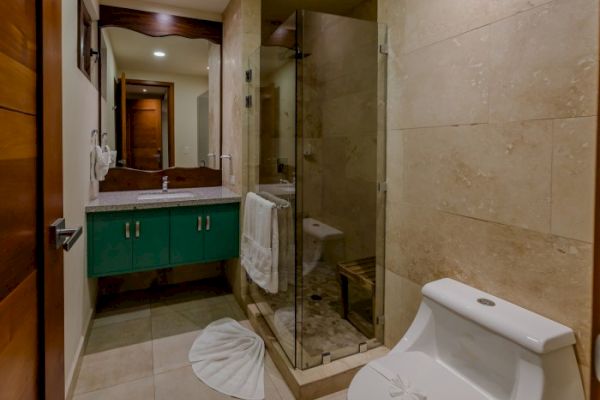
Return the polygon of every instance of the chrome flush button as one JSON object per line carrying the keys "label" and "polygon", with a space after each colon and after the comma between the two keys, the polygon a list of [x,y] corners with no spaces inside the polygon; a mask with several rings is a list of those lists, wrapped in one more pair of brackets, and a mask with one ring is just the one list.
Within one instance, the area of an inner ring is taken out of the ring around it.
{"label": "chrome flush button", "polygon": [[495,302],[489,299],[485,298],[481,298],[477,299],[477,302],[485,306],[487,306],[492,307],[496,305]]}

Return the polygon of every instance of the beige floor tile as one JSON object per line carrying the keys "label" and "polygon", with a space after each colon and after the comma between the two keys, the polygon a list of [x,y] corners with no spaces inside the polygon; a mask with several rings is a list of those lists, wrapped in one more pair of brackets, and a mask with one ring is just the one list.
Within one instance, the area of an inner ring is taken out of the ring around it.
{"label": "beige floor tile", "polygon": [[347,390],[343,390],[343,391],[338,392],[322,397],[316,400],[347,400]]}
{"label": "beige floor tile", "polygon": [[85,355],[83,358],[81,367],[75,392],[77,394],[85,393],[137,380],[145,377],[152,376],[152,342],[146,342],[139,344],[133,345]]}
{"label": "beige floor tile", "polygon": [[116,323],[124,322],[138,319],[149,318],[151,314],[150,313],[150,308],[148,307],[139,310],[129,311],[118,311],[106,312],[99,314],[94,318],[92,326],[96,328]]}
{"label": "beige floor tile", "polygon": [[153,341],[153,361],[154,373],[157,374],[189,365],[188,356],[189,351],[193,343],[200,333],[202,331],[194,331],[186,333],[157,339]]}
{"label": "beige floor tile", "polygon": [[152,338],[157,339],[196,331],[200,328],[200,324],[195,323],[180,313],[172,310],[173,309],[166,309],[157,315],[153,315],[151,319],[152,323]]}
{"label": "beige floor tile", "polygon": [[121,322],[113,323],[92,328],[86,349],[86,354],[90,354],[132,345],[151,341],[151,329],[150,318],[142,318]]}
{"label": "beige floor tile", "polygon": [[190,399],[215,400],[232,399],[230,397],[215,391],[206,385],[197,378],[190,365],[179,369],[169,371],[155,376],[155,400],[188,400]]}
{"label": "beige floor tile", "polygon": [[154,380],[153,376],[142,378],[142,379],[99,390],[75,396],[73,400],[143,400],[147,400],[154,399]]}
{"label": "beige floor tile", "polygon": [[278,392],[278,394],[282,400],[294,400],[295,398],[293,394],[285,382],[282,376],[275,365],[271,358],[267,353],[265,357],[265,375],[266,379],[269,379]]}

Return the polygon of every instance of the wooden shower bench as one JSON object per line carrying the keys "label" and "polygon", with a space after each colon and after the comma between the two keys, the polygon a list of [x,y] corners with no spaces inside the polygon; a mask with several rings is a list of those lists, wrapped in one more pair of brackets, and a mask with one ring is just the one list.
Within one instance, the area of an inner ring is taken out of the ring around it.
{"label": "wooden shower bench", "polygon": [[[376,268],[375,257],[364,258],[338,263],[337,268],[340,277],[342,308],[343,318],[348,320],[351,323],[362,333],[368,337],[373,337],[375,322],[375,305],[376,293],[375,289],[376,273]],[[372,312],[371,321],[367,321],[357,313],[349,310],[349,282],[353,283],[369,292],[371,296]]]}

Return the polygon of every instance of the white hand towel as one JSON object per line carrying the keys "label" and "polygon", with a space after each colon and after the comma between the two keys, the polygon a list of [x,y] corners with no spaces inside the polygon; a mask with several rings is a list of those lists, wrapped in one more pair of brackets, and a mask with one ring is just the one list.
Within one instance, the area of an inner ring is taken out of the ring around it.
{"label": "white hand towel", "polygon": [[224,318],[208,325],[194,342],[188,356],[194,372],[205,384],[218,391],[227,395],[249,400],[264,400],[264,342],[257,334],[245,328],[236,321],[229,318]]}
{"label": "white hand towel", "polygon": [[110,163],[110,153],[105,153],[109,155],[107,157],[100,146],[96,145],[94,148],[94,171],[95,179],[99,181],[103,181],[108,171]]}
{"label": "white hand towel", "polygon": [[277,212],[275,204],[250,191],[246,196],[241,243],[241,264],[255,283],[270,293],[278,293],[278,270],[279,244],[277,218]]}

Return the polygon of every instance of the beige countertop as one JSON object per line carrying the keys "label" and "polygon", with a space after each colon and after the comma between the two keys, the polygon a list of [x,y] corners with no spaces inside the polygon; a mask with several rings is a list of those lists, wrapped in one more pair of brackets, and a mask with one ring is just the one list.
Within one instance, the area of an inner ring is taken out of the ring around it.
{"label": "beige countertop", "polygon": [[150,195],[162,195],[161,189],[130,191],[106,192],[100,192],[98,198],[90,202],[86,207],[86,213],[113,211],[117,211],[187,206],[232,203],[240,203],[241,196],[224,187],[220,186],[218,187],[186,188],[184,189],[169,189],[168,193],[176,196],[183,195],[188,197],[164,198],[155,198],[147,200],[140,199],[139,196]]}

